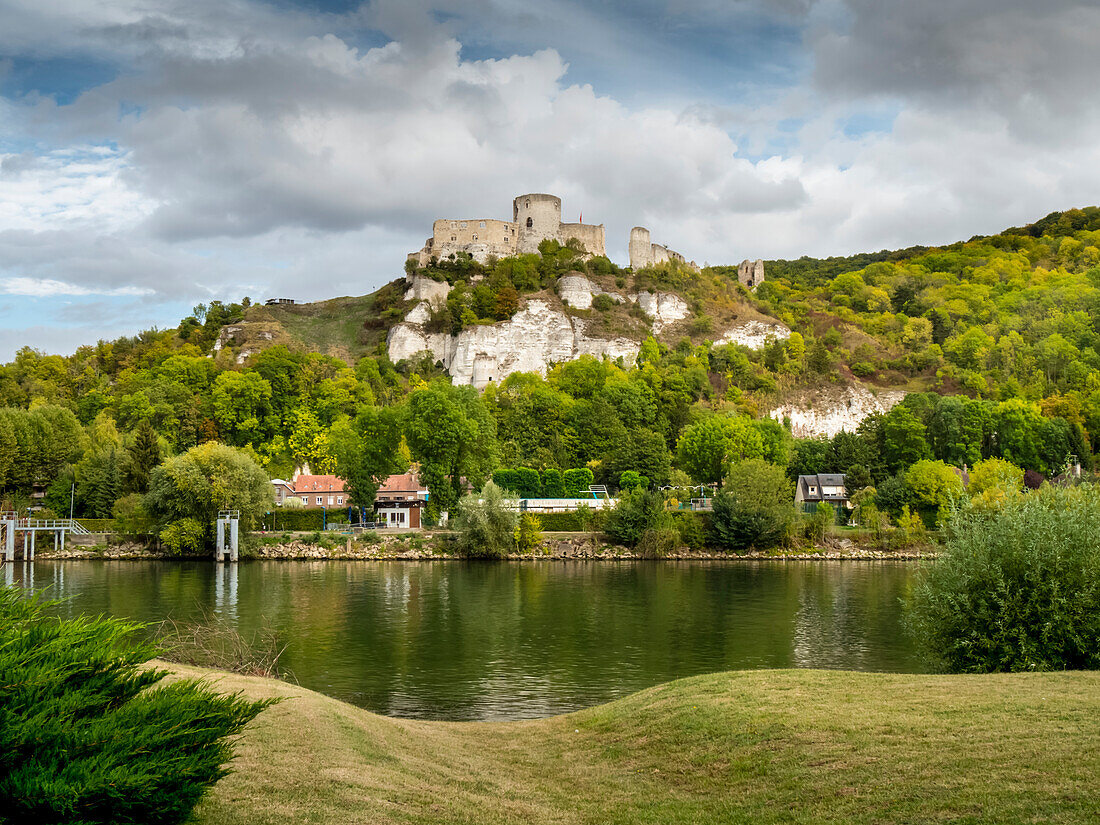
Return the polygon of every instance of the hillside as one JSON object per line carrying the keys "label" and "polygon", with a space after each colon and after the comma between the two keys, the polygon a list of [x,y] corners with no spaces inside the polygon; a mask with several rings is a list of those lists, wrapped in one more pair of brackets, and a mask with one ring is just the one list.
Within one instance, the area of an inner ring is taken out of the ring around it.
{"label": "hillside", "polygon": [[[199,807],[197,821],[206,825],[256,825],[288,821],[357,823],[654,822],[670,823],[783,822],[850,823],[961,821],[1077,823],[1095,820],[1095,788],[1100,779],[1096,717],[1100,709],[1100,678],[1087,672],[965,676],[935,676],[780,670],[720,673],[664,684],[613,703],[561,717],[514,723],[447,723],[384,718],[284,682],[225,674],[215,684],[223,691],[243,690],[249,698],[284,697],[244,731],[232,772]],[[209,673],[172,665],[187,676]]]}
{"label": "hillside", "polygon": [[[436,473],[432,507],[453,501],[463,478],[482,480],[499,466],[558,471],[583,467],[611,488],[630,470],[659,485],[720,482],[725,462],[754,456],[787,467],[789,474],[854,471],[863,484],[887,485],[882,507],[896,517],[906,502],[925,507],[904,475],[912,465],[930,459],[957,466],[996,457],[1041,475],[1054,476],[1074,457],[1089,469],[1100,428],[1100,208],[1052,214],[1035,224],[938,248],[923,247],[840,258],[765,262],[766,280],[750,293],[738,282],[734,266],[696,270],[674,263],[634,271],[548,240],[537,253],[480,264],[460,257],[409,270],[371,295],[292,306],[211,303],[173,328],[97,344],[65,357],[24,350],[0,371],[0,453],[0,492],[52,488],[56,507],[66,509],[70,485],[77,482],[77,510],[88,516],[109,516],[113,493],[82,504],[81,490],[94,488],[83,461],[111,462],[143,421],[152,425],[169,455],[212,439],[252,449],[271,475],[291,474],[296,465],[368,478],[387,467],[348,468],[360,439],[392,440],[377,456],[403,454]],[[443,409],[458,431],[436,433]]]}

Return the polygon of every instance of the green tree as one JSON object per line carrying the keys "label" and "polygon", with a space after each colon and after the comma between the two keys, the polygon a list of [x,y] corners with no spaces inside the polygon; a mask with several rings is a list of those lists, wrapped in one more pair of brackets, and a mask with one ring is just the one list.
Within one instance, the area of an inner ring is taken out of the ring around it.
{"label": "green tree", "polygon": [[515,502],[506,498],[504,493],[490,480],[483,487],[480,494],[469,494],[459,500],[454,517],[454,527],[458,533],[458,548],[464,555],[475,558],[502,558],[512,551],[515,545],[515,534],[518,518]]}
{"label": "green tree", "polygon": [[905,475],[905,482],[918,506],[934,522],[946,515],[951,508],[962,500],[964,492],[962,481],[957,473],[941,461],[923,460],[912,465]]}
{"label": "green tree", "polygon": [[212,546],[217,514],[222,509],[240,510],[242,529],[250,530],[273,505],[273,490],[268,477],[248,452],[214,442],[209,442],[192,448],[183,454],[169,459],[153,470],[150,480],[150,488],[145,500],[146,509],[156,519],[162,530],[181,520],[189,519],[202,526],[206,546]]}
{"label": "green tree", "polygon": [[136,429],[133,440],[126,452],[126,471],[127,487],[131,492],[144,493],[148,490],[151,471],[162,462],[162,457],[159,439],[155,430],[147,420],[143,420]]}
{"label": "green tree", "polygon": [[619,478],[619,489],[625,491],[629,491],[639,487],[648,489],[650,482],[648,478],[633,470],[623,471]]}
{"label": "green tree", "polygon": [[408,468],[399,448],[402,436],[402,425],[398,411],[392,408],[362,407],[354,419],[343,419],[334,425],[328,435],[329,449],[335,457],[336,472],[347,484],[350,502],[361,507],[372,507],[379,486],[386,478]]}
{"label": "green tree", "polygon": [[762,549],[776,546],[784,540],[794,517],[793,485],[782,467],[757,459],[749,459],[734,464],[730,469],[722,488],[713,505],[712,529],[714,541],[717,545],[735,550]]}
{"label": "green tree", "polygon": [[680,466],[696,481],[702,483],[716,483],[722,480],[731,462],[739,461],[748,458],[762,458],[764,451],[764,443],[759,431],[748,417],[728,417],[710,416],[690,426],[683,432],[677,445],[677,459]]}
{"label": "green tree", "polygon": [[882,455],[889,473],[895,473],[904,469],[917,462],[930,457],[931,452],[928,444],[925,426],[905,406],[897,405],[882,420],[882,436],[883,440]]}
{"label": "green tree", "polygon": [[264,444],[273,432],[276,420],[273,414],[271,385],[255,371],[241,372],[224,372],[218,375],[212,394],[212,403],[214,418],[227,441],[236,446]]}

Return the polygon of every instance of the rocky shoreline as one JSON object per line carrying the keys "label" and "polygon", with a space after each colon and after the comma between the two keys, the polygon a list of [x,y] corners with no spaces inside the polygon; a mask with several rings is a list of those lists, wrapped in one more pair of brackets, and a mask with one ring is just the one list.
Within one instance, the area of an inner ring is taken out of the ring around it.
{"label": "rocky shoreline", "polygon": [[[285,542],[264,544],[242,550],[242,560],[367,560],[371,561],[392,560],[443,561],[464,559],[427,540],[417,538],[414,545],[405,537],[386,536],[375,542],[363,543],[349,539],[342,543],[326,542],[319,543],[298,539]],[[706,550],[686,550],[661,556],[659,560],[795,560],[894,560],[903,561],[935,558],[935,546],[908,547],[900,550],[883,550],[859,546],[847,539],[810,549],[792,548],[739,554]],[[598,543],[587,537],[558,538],[550,537],[531,553],[512,553],[505,558],[510,561],[604,560],[609,561],[641,560],[658,558],[637,553],[625,547]],[[61,552],[46,551],[35,554],[38,560],[169,560],[179,558],[135,543],[123,543],[104,547],[68,547]]]}

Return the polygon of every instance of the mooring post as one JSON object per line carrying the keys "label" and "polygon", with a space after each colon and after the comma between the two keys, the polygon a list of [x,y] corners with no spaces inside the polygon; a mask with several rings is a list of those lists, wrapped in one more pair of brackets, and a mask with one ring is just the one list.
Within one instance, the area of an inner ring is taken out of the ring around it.
{"label": "mooring post", "polygon": [[231,562],[238,562],[238,545],[239,519],[236,517],[232,517],[229,522],[230,530],[230,558]]}
{"label": "mooring post", "polygon": [[220,514],[216,523],[216,561],[220,563],[224,561],[225,537],[225,520]]}
{"label": "mooring post", "polygon": [[3,562],[14,562],[15,556],[15,522],[13,518],[6,518],[2,523],[4,531]]}
{"label": "mooring post", "polygon": [[25,560],[34,561],[35,547],[35,539],[37,531],[31,530],[29,533],[29,553],[27,549],[28,545],[25,540]]}

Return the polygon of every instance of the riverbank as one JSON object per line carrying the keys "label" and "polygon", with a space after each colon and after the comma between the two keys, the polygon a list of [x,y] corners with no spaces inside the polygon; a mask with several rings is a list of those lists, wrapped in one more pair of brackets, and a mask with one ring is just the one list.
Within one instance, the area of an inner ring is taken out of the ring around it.
{"label": "riverbank", "polygon": [[378,823],[728,823],[1023,822],[1076,823],[1097,821],[1095,789],[1100,783],[1100,672],[941,676],[790,670],[725,672],[670,682],[606,705],[563,716],[512,723],[445,723],[386,718],[284,682],[168,665],[179,673],[216,678],[217,689],[284,698],[250,725],[238,743],[233,770],[200,806],[197,821],[203,825],[260,825],[289,822]]}
{"label": "riverbank", "polygon": [[[399,533],[353,536],[333,532],[329,533],[301,533],[253,534],[242,546],[241,559],[294,560],[452,560],[461,558],[450,551],[446,533]],[[660,557],[664,560],[736,560],[740,559],[839,560],[913,560],[934,558],[936,545],[912,545],[886,550],[844,538],[831,538],[815,547],[781,548],[739,554],[705,549],[694,550],[686,549]],[[638,560],[650,558],[625,547],[603,543],[590,534],[568,533],[546,533],[544,541],[533,552],[509,554],[508,561],[592,560]],[[41,551],[35,557],[45,560],[116,559],[146,560],[176,558],[134,542],[87,546],[69,546],[63,551]]]}

